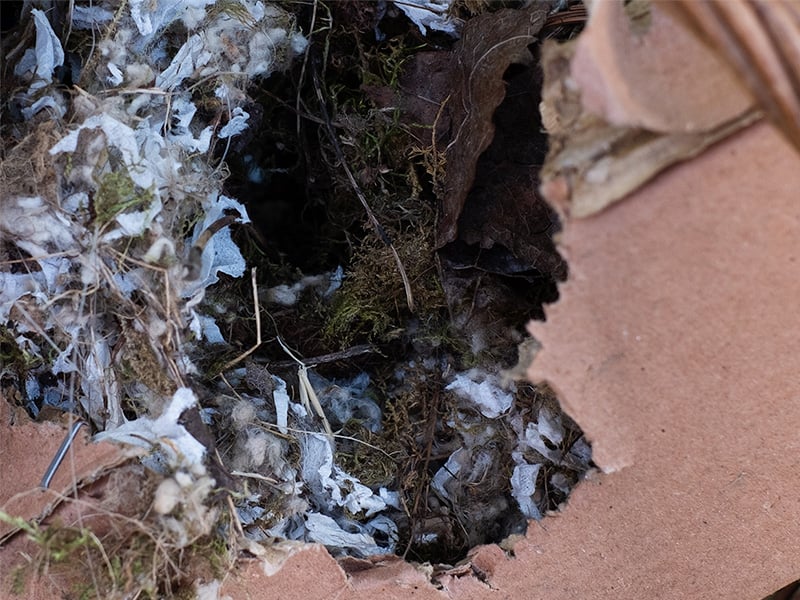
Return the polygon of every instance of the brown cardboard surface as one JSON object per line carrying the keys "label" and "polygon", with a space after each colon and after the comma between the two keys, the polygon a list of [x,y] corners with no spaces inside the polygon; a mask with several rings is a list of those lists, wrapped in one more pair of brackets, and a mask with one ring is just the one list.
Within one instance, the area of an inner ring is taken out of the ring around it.
{"label": "brown cardboard surface", "polygon": [[619,205],[585,221],[567,223],[561,246],[571,267],[571,279],[561,287],[561,299],[547,310],[548,321],[529,327],[544,347],[532,366],[531,377],[548,379],[557,389],[563,406],[582,426],[593,445],[595,461],[610,474],[577,487],[564,514],[532,528],[519,559],[543,557],[532,561],[546,572],[556,568],[564,575],[561,585],[554,579],[540,590],[580,590],[581,597],[601,598],[674,597],[762,598],[800,575],[800,557],[791,551],[800,533],[800,499],[796,493],[800,438],[800,342],[797,303],[800,293],[800,210],[795,191],[800,183],[800,159],[773,129],[759,125],[666,174]]}
{"label": "brown cardboard surface", "polygon": [[759,124],[697,158],[666,173],[622,203],[585,221],[566,222],[561,245],[572,269],[569,281],[561,287],[561,300],[548,308],[548,322],[531,324],[531,332],[544,344],[530,375],[553,383],[565,407],[592,440],[597,463],[609,473],[597,473],[575,489],[563,513],[530,525],[526,538],[516,543],[511,559],[495,545],[476,550],[471,573],[462,569],[438,579],[440,590],[418,578],[419,570],[394,564],[346,574],[318,548],[297,553],[274,577],[248,575],[262,597],[315,597],[348,598],[501,598],[522,599],[761,598],[800,576],[800,556],[794,551],[800,534],[800,496],[796,493],[800,454],[800,343],[797,302],[800,297],[800,219],[800,160],[774,130]]}
{"label": "brown cardboard surface", "polygon": [[[32,422],[23,409],[13,407],[0,395],[0,510],[12,517],[36,521],[55,511],[55,520],[66,526],[89,527],[98,536],[111,527],[100,509],[118,508],[120,504],[140,501],[141,478],[135,465],[123,465],[108,476],[103,477],[110,469],[129,460],[130,453],[114,443],[91,443],[85,430],[79,432],[47,491],[39,487],[44,471],[70,429],[66,424],[49,422]],[[59,569],[57,565],[49,565],[41,555],[41,548],[23,532],[11,537],[16,528],[5,522],[0,522],[0,539],[10,536],[0,545],[0,598],[12,597],[41,600],[60,597],[71,584],[81,584],[88,573],[75,569]],[[101,477],[94,487],[87,484]],[[76,486],[82,488],[79,493],[74,491]],[[72,502],[76,496],[81,502]]]}
{"label": "brown cardboard surface", "polygon": [[747,110],[754,102],[731,68],[709,48],[661,8],[661,2],[652,2],[646,31],[634,31],[621,2],[598,1],[591,4],[591,14],[586,28],[577,40],[572,69],[574,81],[580,91],[583,105],[588,111],[602,116],[611,124],[637,127],[660,132],[689,132],[713,129]]}
{"label": "brown cardboard surface", "polygon": [[[69,431],[68,425],[49,422],[34,423],[21,408],[14,408],[0,395],[0,501],[0,509],[13,517],[21,517],[27,520],[42,517],[66,495],[70,494],[76,484],[94,480],[113,467],[127,460],[130,455],[120,446],[106,442],[94,444],[90,442],[86,426],[79,432],[47,490],[39,487],[45,470]],[[14,529],[6,523],[0,522],[0,540]]]}

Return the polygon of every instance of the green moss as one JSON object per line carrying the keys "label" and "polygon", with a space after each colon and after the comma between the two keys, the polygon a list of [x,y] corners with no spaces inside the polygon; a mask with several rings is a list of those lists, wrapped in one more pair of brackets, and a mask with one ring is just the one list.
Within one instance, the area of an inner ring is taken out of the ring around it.
{"label": "green moss", "polygon": [[347,472],[358,478],[361,483],[375,489],[382,486],[389,486],[397,476],[397,462],[394,457],[399,456],[400,448],[397,440],[382,434],[373,433],[356,420],[352,420],[345,424],[341,432],[342,437],[337,442],[335,457],[337,463]]}
{"label": "green moss", "polygon": [[126,210],[149,205],[153,198],[151,192],[138,190],[127,171],[120,170],[106,173],[100,177],[98,188],[94,196],[93,204],[96,220],[100,225],[104,225]]}
{"label": "green moss", "polygon": [[7,327],[0,325],[0,365],[5,365],[16,370],[18,374],[23,375],[28,370],[35,367],[41,363],[41,359],[34,356],[28,352],[17,343],[14,334]]}
{"label": "green moss", "polygon": [[[404,333],[403,324],[411,315],[406,304],[405,288],[399,272],[391,249],[378,240],[366,238],[358,251],[341,289],[334,297],[330,316],[325,329],[326,337],[344,347],[363,337],[373,341],[390,342]],[[390,232],[394,246],[407,273],[418,316],[426,323],[430,315],[436,313],[445,307],[444,295],[436,273],[434,253],[430,236],[420,230],[409,230],[400,234]]]}

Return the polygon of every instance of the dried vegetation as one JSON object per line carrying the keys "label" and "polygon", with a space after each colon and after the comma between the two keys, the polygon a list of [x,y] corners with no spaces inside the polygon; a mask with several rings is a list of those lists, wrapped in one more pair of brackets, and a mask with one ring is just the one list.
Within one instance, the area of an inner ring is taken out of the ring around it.
{"label": "dried vegetation", "polygon": [[[320,541],[336,555],[396,552],[414,560],[453,564],[476,544],[499,541],[560,504],[591,463],[590,448],[549,390],[501,375],[514,364],[528,318],[539,318],[567,271],[551,240],[559,223],[535,192],[546,145],[536,108],[541,87],[536,36],[546,23],[549,5],[490,10],[484,2],[455,3],[447,20],[466,23],[460,42],[441,31],[417,29],[397,7],[348,2],[299,2],[273,7],[242,1],[190,8],[181,21],[161,10],[145,16],[123,3],[105,20],[63,36],[68,54],[81,68],[69,93],[48,82],[55,107],[36,110],[33,92],[4,99],[0,261],[7,291],[0,295],[3,394],[37,416],[47,402],[90,422],[97,437],[143,447],[150,488],[142,506],[106,511],[108,527],[102,536],[82,527],[16,523],[42,550],[37,572],[69,559],[92,564],[92,594],[160,596],[180,593],[207,564],[221,568],[240,550],[263,556],[263,547],[284,540]],[[6,45],[3,78],[24,92],[26,78],[12,71],[20,54]],[[32,27],[14,31],[19,48],[34,44]],[[251,280],[240,279],[245,264],[258,267]],[[99,43],[87,46],[93,27]]]}

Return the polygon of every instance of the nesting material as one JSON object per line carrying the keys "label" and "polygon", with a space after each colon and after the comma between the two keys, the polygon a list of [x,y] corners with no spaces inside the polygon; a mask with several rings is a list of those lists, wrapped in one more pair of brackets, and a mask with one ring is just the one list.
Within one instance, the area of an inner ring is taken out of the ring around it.
{"label": "nesting material", "polygon": [[[224,280],[243,276],[247,266],[230,230],[250,221],[243,203],[223,193],[224,164],[218,162],[254,124],[248,89],[254,81],[286,66],[306,49],[306,41],[281,7],[254,1],[183,0],[179,3],[130,1],[119,6],[113,2],[72,2],[69,23],[52,23],[42,11],[32,11],[36,38],[14,69],[22,90],[14,100],[13,140],[6,154],[15,165],[25,164],[35,146],[31,170],[6,180],[0,200],[3,255],[14,257],[0,266],[0,322],[7,322],[15,343],[35,360],[23,383],[32,412],[46,402],[81,414],[97,432],[96,441],[114,441],[147,454],[142,461],[159,479],[152,491],[152,514],[175,548],[184,548],[219,525],[211,491],[231,488],[231,529],[245,534],[238,542],[258,555],[257,543],[302,541],[324,544],[333,554],[363,557],[400,551],[401,532],[418,545],[447,543],[445,529],[480,522],[480,534],[467,533],[459,549],[502,535],[505,519],[540,518],[549,506],[544,490],[549,486],[565,494],[591,464],[585,441],[553,413],[532,402],[521,406],[520,391],[486,368],[452,374],[445,360],[422,355],[411,392],[426,390],[424,378],[436,383],[442,404],[413,408],[430,420],[425,458],[399,483],[398,462],[417,461],[421,455],[378,447],[348,434],[354,428],[365,437],[382,435],[388,407],[394,410],[395,435],[400,435],[402,402],[375,401],[366,372],[342,381],[320,377],[280,342],[297,365],[292,377],[280,378],[251,365],[225,374],[225,385],[201,391],[195,359],[212,344],[224,344],[229,330],[216,323],[227,307],[205,301],[208,289]],[[264,303],[291,307],[308,291],[326,299],[342,284],[342,268],[261,291]],[[413,5],[396,3],[422,31],[455,32],[446,2]],[[69,58],[60,45],[64,26],[78,35],[97,37],[92,54]],[[436,492],[419,507],[439,514],[410,526],[408,502],[415,474],[420,490]],[[357,471],[343,465],[342,441],[363,446],[351,462],[388,459],[390,478],[384,464]],[[68,95],[53,77],[54,68],[69,69],[76,92]],[[475,355],[489,348],[489,335],[476,324],[472,341]],[[196,421],[225,433],[214,439]]]}
{"label": "nesting material", "polygon": [[[223,341],[218,326],[203,304],[206,289],[223,276],[240,277],[246,264],[230,233],[230,226],[249,221],[244,205],[222,193],[222,179],[212,154],[249,128],[247,87],[256,79],[286,67],[307,45],[288,14],[277,6],[248,0],[219,4],[205,0],[118,3],[101,1],[71,3],[63,22],[35,8],[30,13],[36,33],[13,67],[21,91],[11,100],[0,201],[0,320],[33,366],[19,387],[28,393],[25,403],[34,414],[44,405],[77,412],[99,432],[95,440],[111,440],[150,452],[146,464],[166,477],[155,493],[153,507],[165,531],[180,548],[210,531],[216,521],[216,511],[205,506],[215,482],[206,469],[208,447],[184,427],[183,419],[199,407],[188,379],[197,372],[192,356],[200,343]],[[247,441],[248,466],[267,462],[269,439],[256,434]],[[61,31],[88,38],[86,55],[66,55]],[[54,75],[66,71],[76,86],[69,95]]]}
{"label": "nesting material", "polygon": [[[346,552],[359,556],[390,553],[395,550],[398,538],[397,525],[384,512],[399,505],[396,492],[372,489],[341,468],[335,459],[336,439],[326,433],[320,421],[299,402],[293,401],[287,393],[287,385],[282,379],[270,375],[270,384],[264,387],[265,379],[258,377],[255,368],[251,366],[247,380],[273,396],[271,400],[250,396],[237,401],[229,408],[221,406],[221,412],[229,414],[232,427],[238,430],[235,443],[226,456],[235,472],[249,479],[248,493],[237,501],[238,514],[248,536],[253,540],[280,539],[323,543],[334,553]],[[363,374],[352,381],[335,384],[309,371],[308,380],[314,382],[313,392],[337,427],[354,417],[355,411],[373,417],[375,429],[380,427],[381,410],[364,396],[370,378]],[[299,450],[299,462],[295,465],[290,456],[290,444]]]}
{"label": "nesting material", "polygon": [[416,25],[423,36],[430,32],[445,33],[455,37],[458,33],[461,24],[448,13],[453,0],[399,0],[393,3],[398,8]]}
{"label": "nesting material", "polygon": [[[160,413],[159,398],[169,397],[193,368],[185,344],[204,335],[218,343],[221,337],[212,317],[198,311],[205,289],[217,282],[221,273],[237,278],[244,273],[245,262],[230,236],[230,222],[248,222],[244,206],[221,193],[220,182],[208,157],[216,143],[242,133],[249,124],[243,106],[249,81],[283,67],[304,48],[304,38],[292,30],[291,19],[280,9],[258,2],[240,2],[234,12],[208,7],[213,3],[187,0],[179,5],[133,3],[121,9],[100,2],[77,6],[73,12],[75,35],[90,27],[106,30],[96,53],[71,76],[83,86],[83,92],[67,98],[53,82],[53,69],[64,65],[64,52],[51,24],[40,10],[32,10],[36,32],[35,47],[25,52],[14,72],[29,89],[14,99],[29,121],[15,125],[17,135],[41,135],[46,118],[63,116],[62,106],[71,109],[70,125],[53,134],[45,156],[35,157],[43,195],[20,194],[27,181],[7,180],[1,200],[4,241],[25,253],[33,267],[16,273],[3,268],[0,295],[0,320],[12,319],[20,343],[42,355],[31,334],[47,334],[58,355],[52,363],[45,360],[41,375],[78,373],[78,402],[98,429],[120,427],[126,420],[121,407],[121,394],[130,394],[155,418]],[[122,380],[120,362],[135,351],[132,339],[147,347],[148,363],[132,368],[170,373],[165,377],[136,386]],[[192,86],[201,78],[208,83],[220,126],[200,119]],[[171,57],[164,32],[169,25],[192,33]],[[233,52],[225,43],[240,41],[243,49]],[[181,228],[183,219],[196,223],[191,232]],[[38,386],[39,395],[47,395],[53,384]],[[85,300],[70,289],[79,287]]]}

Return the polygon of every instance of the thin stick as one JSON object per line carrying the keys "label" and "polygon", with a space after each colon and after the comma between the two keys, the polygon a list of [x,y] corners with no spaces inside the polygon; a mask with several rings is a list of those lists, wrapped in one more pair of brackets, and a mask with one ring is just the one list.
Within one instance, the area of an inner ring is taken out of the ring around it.
{"label": "thin stick", "polygon": [[305,363],[296,356],[285,344],[279,335],[276,334],[276,338],[282,348],[298,365],[298,369],[299,389],[301,402],[309,413],[312,407],[323,423],[324,428],[329,438],[333,437],[332,429],[316,394],[308,378],[308,369]]}
{"label": "thin stick", "polygon": [[261,327],[260,308],[258,297],[256,278],[256,267],[251,268],[251,278],[253,297],[256,325],[256,333],[257,337],[256,342],[253,346],[236,358],[230,361],[223,366],[221,371],[225,371],[229,369],[234,365],[240,362],[255,351],[262,343]]}
{"label": "thin stick", "polygon": [[[313,367],[322,364],[340,361],[349,359],[366,354],[378,353],[378,350],[370,344],[362,344],[337,352],[317,356],[303,360],[304,364],[308,367]],[[294,365],[296,361],[270,361],[264,358],[256,358],[254,361],[267,364],[269,368],[280,369],[284,369]]]}

